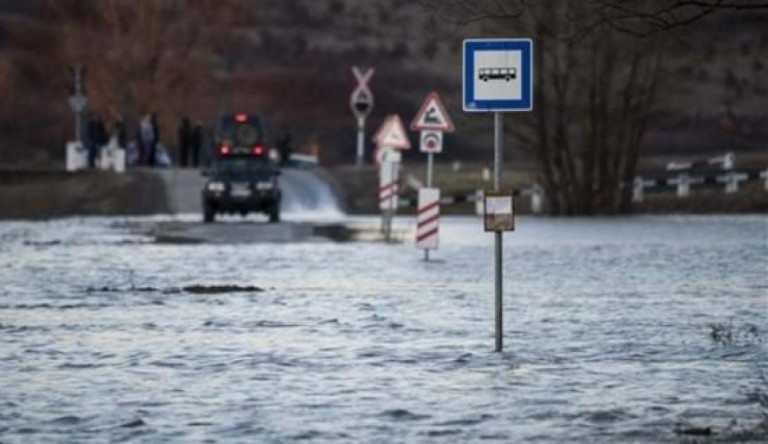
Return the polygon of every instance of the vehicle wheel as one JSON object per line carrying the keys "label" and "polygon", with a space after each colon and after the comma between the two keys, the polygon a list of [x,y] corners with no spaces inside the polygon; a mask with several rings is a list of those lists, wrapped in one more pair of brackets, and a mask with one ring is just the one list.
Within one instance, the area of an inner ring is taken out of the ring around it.
{"label": "vehicle wheel", "polygon": [[215,211],[212,205],[208,204],[204,204],[204,222],[207,223],[213,223],[215,220]]}
{"label": "vehicle wheel", "polygon": [[269,223],[276,223],[280,221],[280,217],[279,208],[276,204],[269,212],[268,214],[269,218]]}

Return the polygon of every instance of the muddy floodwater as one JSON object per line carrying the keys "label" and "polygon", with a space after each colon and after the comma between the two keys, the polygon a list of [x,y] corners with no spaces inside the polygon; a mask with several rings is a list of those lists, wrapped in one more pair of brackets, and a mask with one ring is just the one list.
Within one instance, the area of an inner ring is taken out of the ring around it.
{"label": "muddy floodwater", "polygon": [[[443,218],[440,249],[427,264],[410,243],[391,245],[373,242],[210,245],[165,245],[129,228],[126,219],[76,218],[45,222],[0,222],[0,443],[188,442],[284,442],[302,439],[311,442],[681,442],[763,441],[768,400],[768,220],[765,216],[569,219],[519,218],[516,232],[505,237],[505,353],[493,353],[492,236],[482,232],[480,220],[469,217]],[[411,229],[413,220],[401,219],[397,226]],[[352,220],[375,226],[376,218]]]}

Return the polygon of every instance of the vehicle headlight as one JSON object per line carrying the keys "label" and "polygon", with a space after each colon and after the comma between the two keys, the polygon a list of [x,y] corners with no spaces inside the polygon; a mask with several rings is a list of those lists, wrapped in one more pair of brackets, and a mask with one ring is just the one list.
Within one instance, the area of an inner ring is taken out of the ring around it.
{"label": "vehicle headlight", "polygon": [[226,189],[224,183],[220,182],[211,182],[207,185],[207,189],[212,192],[222,192]]}
{"label": "vehicle headlight", "polygon": [[258,182],[256,186],[257,190],[270,190],[274,188],[274,184],[271,182]]}

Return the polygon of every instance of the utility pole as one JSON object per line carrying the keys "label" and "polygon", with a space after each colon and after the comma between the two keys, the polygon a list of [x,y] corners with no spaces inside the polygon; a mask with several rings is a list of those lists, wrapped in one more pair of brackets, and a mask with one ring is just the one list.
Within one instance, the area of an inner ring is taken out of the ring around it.
{"label": "utility pole", "polygon": [[86,71],[84,65],[76,65],[69,68],[73,78],[73,86],[72,93],[69,98],[69,102],[75,116],[75,140],[80,144],[82,144],[83,137],[83,123],[82,114],[87,104],[87,98],[84,93],[84,89],[85,75]]}

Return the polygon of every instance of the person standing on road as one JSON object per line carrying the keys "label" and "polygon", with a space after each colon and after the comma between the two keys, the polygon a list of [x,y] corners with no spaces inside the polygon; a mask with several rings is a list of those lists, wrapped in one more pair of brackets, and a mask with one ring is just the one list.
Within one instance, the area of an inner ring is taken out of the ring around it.
{"label": "person standing on road", "polygon": [[150,115],[144,115],[141,120],[139,126],[139,138],[140,164],[147,165],[152,165],[151,157],[151,149],[154,139],[154,132]]}
{"label": "person standing on road", "polygon": [[292,142],[290,133],[288,129],[285,125],[281,125],[279,130],[279,134],[276,143],[276,148],[278,149],[280,156],[280,164],[283,165],[287,164],[290,160],[290,158],[292,151]]}
{"label": "person standing on road", "polygon": [[152,135],[150,147],[149,158],[149,162],[150,166],[157,166],[157,159],[158,145],[160,142],[160,132],[158,120],[156,113],[152,113],[150,119],[150,123],[152,131]]}
{"label": "person standing on road", "polygon": [[98,160],[102,147],[108,143],[108,136],[103,121],[99,118],[95,117],[90,119],[87,126],[87,137],[88,163],[90,168],[96,168]]}
{"label": "person standing on road", "polygon": [[95,168],[96,164],[96,129],[95,120],[92,116],[87,120],[85,135],[84,139],[84,143],[87,153],[88,168]]}
{"label": "person standing on road", "polygon": [[189,118],[184,117],[178,131],[178,144],[180,159],[180,163],[181,167],[187,167],[190,162],[190,153],[192,134],[192,130]]}
{"label": "person standing on road", "polygon": [[117,145],[123,149],[127,149],[128,144],[126,126],[121,116],[115,121],[114,130],[114,136],[116,137]]}
{"label": "person standing on road", "polygon": [[192,157],[191,162],[192,166],[196,168],[199,167],[200,161],[200,153],[202,148],[203,140],[203,128],[202,123],[198,121],[195,125],[191,133],[190,138],[190,145]]}

